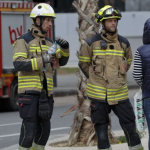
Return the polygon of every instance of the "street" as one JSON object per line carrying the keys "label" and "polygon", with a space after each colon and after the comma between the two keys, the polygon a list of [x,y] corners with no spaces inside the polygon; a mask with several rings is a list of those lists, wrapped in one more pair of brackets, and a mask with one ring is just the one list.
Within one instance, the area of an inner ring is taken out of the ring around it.
{"label": "street", "polygon": [[[55,98],[55,101],[59,101],[58,104],[55,102],[57,104],[53,104],[55,105],[53,114],[51,122],[52,123],[52,127],[51,132],[50,139],[58,138],[59,136],[63,136],[65,133],[65,135],[69,133],[70,127],[73,121],[74,112],[73,112],[62,118],[60,116],[67,110],[76,102],[75,97],[76,96],[68,96],[66,99],[65,97],[59,98]],[[0,149],[8,147],[13,145],[18,144],[19,139],[19,135],[21,124],[21,120],[19,116],[19,112],[0,112]],[[69,101],[68,102],[68,105],[67,103],[65,100]],[[61,101],[62,99],[62,103]]]}
{"label": "street", "polygon": [[[67,110],[77,102],[76,96],[67,96],[63,97],[55,97],[54,100],[55,98],[54,110],[51,122],[52,124],[51,134],[49,140],[54,139],[65,136],[65,135],[69,134],[70,129],[72,122],[73,124],[73,119],[75,111],[69,114],[62,118],[60,116]],[[21,124],[21,120],[19,116],[19,112],[1,112],[0,115],[0,149],[3,149],[10,146],[18,144],[20,128]],[[110,116],[111,116],[112,126],[112,132],[115,131],[120,130],[121,128],[119,124],[118,118],[115,116],[113,112],[112,112]],[[129,93],[129,97],[131,98],[131,102],[133,106],[133,97],[134,95],[137,91],[137,89],[133,90],[130,90]]]}

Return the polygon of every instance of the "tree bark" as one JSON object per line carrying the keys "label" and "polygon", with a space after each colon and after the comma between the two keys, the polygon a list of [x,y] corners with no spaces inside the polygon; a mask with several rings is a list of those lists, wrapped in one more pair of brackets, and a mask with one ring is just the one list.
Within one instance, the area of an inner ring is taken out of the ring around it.
{"label": "tree bark", "polygon": [[[82,71],[80,71],[78,75],[79,82],[77,98],[78,100],[78,109],[75,114],[74,119],[74,121],[71,127],[71,129],[68,141],[68,145],[71,146],[77,144],[82,145],[86,145],[91,146],[96,144],[97,142],[94,126],[91,120],[90,107],[90,101],[86,98],[83,96],[85,92],[87,78],[83,75]],[[77,32],[78,32],[79,38],[80,47],[82,46],[86,39],[98,33],[99,33],[100,25],[101,24],[97,24],[94,17],[92,17],[92,13],[97,13],[98,11],[98,0],[74,0],[72,4],[76,9],[79,15],[78,20],[79,27],[76,28]],[[110,139],[113,139],[113,135],[111,133],[111,122],[108,130],[109,130],[108,134]],[[78,54],[80,53],[80,49],[79,50],[77,53]]]}

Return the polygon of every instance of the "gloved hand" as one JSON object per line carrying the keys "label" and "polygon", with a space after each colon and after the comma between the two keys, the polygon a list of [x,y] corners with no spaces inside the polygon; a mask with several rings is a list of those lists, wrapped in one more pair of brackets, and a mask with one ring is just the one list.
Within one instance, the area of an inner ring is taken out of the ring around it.
{"label": "gloved hand", "polygon": [[51,59],[50,55],[45,53],[42,57],[43,57],[44,63],[48,63],[52,62],[52,57]]}
{"label": "gloved hand", "polygon": [[66,40],[62,39],[57,39],[56,41],[58,45],[61,45],[59,46],[65,49],[68,49],[69,48],[69,44]]}
{"label": "gloved hand", "polygon": [[56,52],[56,58],[61,58],[62,57],[62,53],[60,49],[57,49]]}
{"label": "gloved hand", "polygon": [[39,117],[40,117],[45,120],[50,119],[50,108],[47,97],[46,96],[44,89],[41,93],[39,100],[39,112],[38,110]]}

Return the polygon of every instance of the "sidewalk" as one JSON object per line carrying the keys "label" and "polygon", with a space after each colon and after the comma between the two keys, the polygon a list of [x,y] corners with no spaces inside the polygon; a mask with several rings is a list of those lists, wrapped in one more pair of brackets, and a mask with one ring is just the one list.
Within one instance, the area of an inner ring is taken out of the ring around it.
{"label": "sidewalk", "polygon": [[[69,135],[68,135],[64,136],[64,137],[53,140],[48,141],[45,150],[71,150],[69,149],[74,150],[97,150],[97,147],[96,146],[88,147],[53,147],[48,145],[51,143],[56,143],[54,142],[64,141],[68,140]],[[55,105],[63,104],[63,102],[66,103],[67,101],[70,102],[71,103],[75,103],[76,99],[76,95],[75,96],[76,92],[77,88],[67,88],[69,87],[61,88],[61,87],[59,88],[55,88],[55,92],[58,93],[56,92],[57,90],[59,91],[61,89],[64,93],[68,93],[68,95],[75,95],[74,97],[74,100],[71,102],[69,98],[69,101],[67,100],[64,96],[65,101],[62,100],[62,97],[61,98],[60,101],[58,97],[57,98],[55,103],[57,104]],[[124,144],[118,144],[112,145],[112,149],[115,150],[128,150],[128,147],[126,143],[122,143]],[[148,131],[146,128],[146,134],[141,140],[142,144],[144,148],[144,150],[148,150]],[[133,87],[134,86],[130,86],[129,89],[129,95],[130,99],[134,99],[133,98],[135,94],[139,89],[137,86]],[[123,131],[121,130],[116,130],[112,132],[115,134],[113,135],[119,136],[124,135]],[[63,96],[63,93],[61,93],[61,97],[62,96]],[[71,93],[72,91],[72,94],[69,94],[69,92]],[[57,94],[56,95],[57,97]],[[66,94],[65,95],[66,97]]]}
{"label": "sidewalk", "polygon": [[[50,140],[47,142],[47,146],[46,146],[45,150],[86,150],[84,149],[89,150],[97,150],[97,147],[96,146],[90,147],[52,147],[48,145],[51,143],[57,142],[59,141],[63,141],[68,139],[69,135],[67,135],[61,138],[58,138],[54,140]],[[64,96],[54,97],[55,103],[53,104],[57,107],[58,106],[62,106],[67,104],[71,104],[72,105],[77,103],[77,99],[76,95],[67,95],[69,96]],[[115,150],[128,150],[127,144],[125,142],[124,144],[120,144],[112,145],[112,149]],[[142,140],[142,145],[143,145],[145,149],[143,150],[148,150],[148,132],[146,128],[146,135],[142,138],[141,142]],[[134,89],[135,88],[130,88],[129,91],[129,96],[132,100],[133,98],[133,97],[138,90],[138,88]],[[1,150],[17,150],[18,144],[14,145],[13,145],[9,147],[4,148]],[[121,130],[113,130],[114,135],[117,136],[124,135],[123,131]],[[69,93],[67,92],[71,91],[71,88],[67,88],[68,87],[64,88],[60,88],[64,90],[64,92]]]}
{"label": "sidewalk", "polygon": [[[51,143],[62,141],[66,141],[68,139],[68,135],[62,138],[57,139],[52,141],[48,141],[47,145],[45,149],[46,150],[86,150],[84,149],[89,150],[97,150],[97,147],[96,146],[82,147],[53,147],[48,145]],[[112,149],[115,150],[128,150],[128,148],[127,143],[122,143],[124,144],[118,144],[112,145]],[[146,134],[141,140],[142,144],[144,148],[144,150],[148,150],[148,132],[146,128]],[[121,131],[114,131],[114,134],[118,136],[121,135],[123,135],[123,132]]]}

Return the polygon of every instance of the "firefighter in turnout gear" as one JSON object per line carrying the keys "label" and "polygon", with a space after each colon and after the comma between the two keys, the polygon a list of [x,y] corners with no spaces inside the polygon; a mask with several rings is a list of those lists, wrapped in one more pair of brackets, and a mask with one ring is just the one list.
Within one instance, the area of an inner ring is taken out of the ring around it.
{"label": "firefighter in turnout gear", "polygon": [[91,118],[95,128],[96,133],[98,140],[98,150],[111,150],[111,146],[109,142],[108,135],[109,114],[113,109],[113,111],[119,119],[120,124],[125,134],[128,144],[129,150],[143,150],[143,148],[138,133],[136,132],[135,117],[133,109],[128,97],[127,79],[126,74],[129,69],[131,65],[132,59],[132,54],[130,44],[127,39],[118,34],[117,29],[118,20],[122,19],[121,13],[118,9],[114,9],[112,6],[106,5],[98,11],[98,13],[93,15],[98,23],[100,22],[102,26],[101,32],[86,40],[84,44],[81,47],[81,51],[79,55],[79,66],[82,71],[87,78],[87,82],[86,93],[88,98],[91,102]]}
{"label": "firefighter in turnout gear", "polygon": [[[52,7],[45,3],[40,3],[33,8],[30,15],[33,21],[33,25],[29,31],[18,38],[14,44],[13,61],[14,66],[18,73],[18,92],[19,96],[18,100],[20,117],[23,119],[22,124],[19,142],[19,150],[44,150],[48,139],[50,134],[50,121],[53,111],[53,77],[55,71],[59,66],[63,66],[67,64],[69,57],[69,44],[66,40],[62,39],[55,40],[60,47],[61,48],[56,50],[56,55],[51,56],[47,52],[50,46],[54,45],[53,44],[52,40],[45,36],[45,35],[52,25],[52,21],[55,17],[55,13]],[[43,71],[45,67],[48,68]]]}

